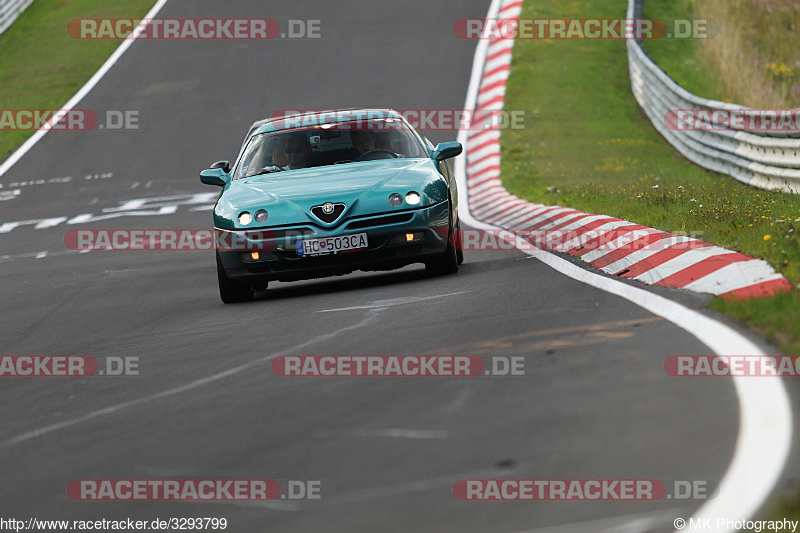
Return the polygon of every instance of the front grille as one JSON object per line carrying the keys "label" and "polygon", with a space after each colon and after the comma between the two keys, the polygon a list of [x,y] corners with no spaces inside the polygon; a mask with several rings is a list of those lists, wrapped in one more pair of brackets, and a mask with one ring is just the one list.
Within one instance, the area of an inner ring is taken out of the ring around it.
{"label": "front grille", "polygon": [[345,228],[349,230],[355,229],[359,229],[390,224],[402,223],[410,221],[414,216],[410,213],[391,215],[361,220],[357,220],[350,223]]}
{"label": "front grille", "polygon": [[341,216],[345,209],[345,204],[341,203],[333,204],[332,203],[333,209],[332,213],[327,214],[323,212],[323,206],[321,205],[312,207],[311,212],[314,216],[323,222],[329,224],[334,222]]}

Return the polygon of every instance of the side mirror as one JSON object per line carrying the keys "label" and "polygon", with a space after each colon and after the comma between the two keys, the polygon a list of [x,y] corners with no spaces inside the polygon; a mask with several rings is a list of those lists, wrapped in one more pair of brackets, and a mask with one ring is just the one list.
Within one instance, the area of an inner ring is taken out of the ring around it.
{"label": "side mirror", "polygon": [[225,160],[221,160],[223,161],[218,161],[212,164],[209,168],[212,169],[223,169],[225,173],[229,173],[231,169],[229,161]]}
{"label": "side mirror", "polygon": [[208,185],[225,186],[230,180],[229,175],[221,168],[212,168],[202,171],[200,174],[200,178],[201,182]]}
{"label": "side mirror", "polygon": [[432,156],[435,160],[442,161],[457,156],[462,153],[463,149],[462,145],[458,142],[444,142],[437,145],[432,154]]}

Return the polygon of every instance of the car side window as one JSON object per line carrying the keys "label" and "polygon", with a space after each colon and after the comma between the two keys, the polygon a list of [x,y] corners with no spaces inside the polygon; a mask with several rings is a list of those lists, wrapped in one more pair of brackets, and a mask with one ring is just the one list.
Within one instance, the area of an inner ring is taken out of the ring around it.
{"label": "car side window", "polygon": [[258,173],[261,168],[268,164],[271,154],[266,153],[264,149],[270,142],[264,142],[268,139],[262,135],[253,138],[247,147],[234,177],[236,179],[247,177],[252,175]]}
{"label": "car side window", "polygon": [[238,174],[238,178],[246,177],[251,167],[254,162],[253,160],[255,156],[258,152],[261,143],[254,139],[248,146],[240,164]]}

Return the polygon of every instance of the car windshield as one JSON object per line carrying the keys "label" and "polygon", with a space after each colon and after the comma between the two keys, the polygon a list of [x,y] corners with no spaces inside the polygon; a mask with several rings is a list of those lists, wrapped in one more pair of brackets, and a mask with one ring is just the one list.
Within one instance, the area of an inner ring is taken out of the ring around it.
{"label": "car windshield", "polygon": [[388,118],[340,122],[288,129],[263,133],[255,136],[251,139],[234,173],[234,180],[264,174],[312,167],[396,158],[424,158],[429,156],[416,136],[400,119]]}

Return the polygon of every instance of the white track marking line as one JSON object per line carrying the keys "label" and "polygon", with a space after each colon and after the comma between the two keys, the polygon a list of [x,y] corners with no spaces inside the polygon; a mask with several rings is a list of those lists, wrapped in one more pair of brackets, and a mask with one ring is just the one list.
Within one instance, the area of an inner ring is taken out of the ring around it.
{"label": "white track marking line", "polygon": [[[739,398],[741,414],[739,435],[733,460],[720,486],[718,497],[702,506],[692,518],[733,516],[750,517],[770,493],[782,470],[789,453],[792,430],[791,408],[782,382],[777,380],[761,381],[734,377],[734,382]],[[720,355],[742,354],[755,355],[763,353],[739,333],[722,324],[671,301],[612,279],[593,274],[547,252],[527,250],[528,254],[570,277],[624,298],[674,323],[696,337]],[[184,386],[113,406],[70,420],[18,436],[0,444],[5,447],[63,428],[135,405],[195,388],[239,372],[280,354],[274,354]],[[61,109],[73,109],[97,84],[135,40],[133,36],[124,41],[100,69]],[[474,108],[489,41],[481,38],[476,49],[465,108]],[[41,128],[7,159],[0,167],[0,178],[50,130]],[[479,223],[468,214],[466,183],[461,183],[462,211],[467,223],[475,227],[494,228]],[[458,179],[463,182],[465,161],[463,154],[456,161]],[[168,0],[159,0],[144,18],[152,19]],[[497,14],[500,2],[493,0],[489,10],[490,18]],[[466,146],[466,131],[459,131],[459,140]],[[492,60],[495,67],[506,59]]]}
{"label": "white track marking line", "polygon": [[[84,85],[60,110],[65,111],[72,110],[99,82],[140,35],[144,28],[139,28],[126,38],[100,68]],[[4,175],[14,164],[32,149],[51,128],[51,125],[46,124],[30,137],[0,165],[0,178]],[[142,19],[146,20],[152,20],[168,1],[166,0],[159,0]]]}
{"label": "white track marking line", "polygon": [[[732,377],[740,406],[740,426],[733,458],[720,484],[717,497],[704,503],[691,518],[696,520],[706,518],[731,517],[746,519],[753,516],[765,501],[779,479],[791,449],[792,431],[792,410],[782,380],[765,380],[743,377]],[[574,279],[623,298],[671,322],[691,334],[719,355],[765,355],[763,351],[735,330],[711,318],[668,299],[599,274],[585,270],[553,254],[537,249],[531,250],[529,244],[516,237],[515,244],[523,252],[538,259],[552,268]],[[500,229],[473,219],[469,209],[466,176],[466,152],[456,158],[455,173],[462,201],[459,204],[459,215],[466,224],[478,229]],[[474,109],[483,71],[488,43],[487,39],[478,39],[464,109]],[[495,18],[502,0],[493,0],[486,18]],[[459,141],[466,147],[468,132],[462,129],[458,136]]]}
{"label": "white track marking line", "polygon": [[385,300],[379,300],[366,304],[355,306],[320,310],[319,313],[326,312],[333,312],[354,310],[375,309],[384,308],[392,306],[418,302],[464,294],[468,293],[473,291],[461,291],[452,293],[423,297],[402,297]]}
{"label": "white track marking line", "polygon": [[[740,406],[740,426],[733,458],[720,484],[718,496],[706,502],[694,515],[692,519],[731,517],[742,519],[751,517],[766,500],[780,476],[791,449],[792,423],[791,405],[782,381],[743,377],[732,377]],[[551,253],[537,249],[531,250],[530,244],[516,238],[516,246],[525,253],[536,258],[556,270],[572,278],[625,299],[671,322],[694,336],[718,355],[766,355],[761,349],[733,329],[705,315],[650,292],[586,270]],[[498,229],[487,224],[483,224],[462,213],[465,224],[482,229]]]}
{"label": "white track marking line", "polygon": [[96,410],[81,416],[43,427],[39,429],[23,433],[0,443],[0,448],[6,448],[32,439],[41,436],[132,407],[192,390],[237,374],[256,366],[270,361],[276,357],[300,352],[306,347],[337,336],[344,332],[362,328],[374,322],[380,314],[383,308],[368,309],[366,317],[354,325],[342,328],[330,333],[326,333],[277,353],[248,362],[218,373],[202,378],[197,379],[184,385]]}

